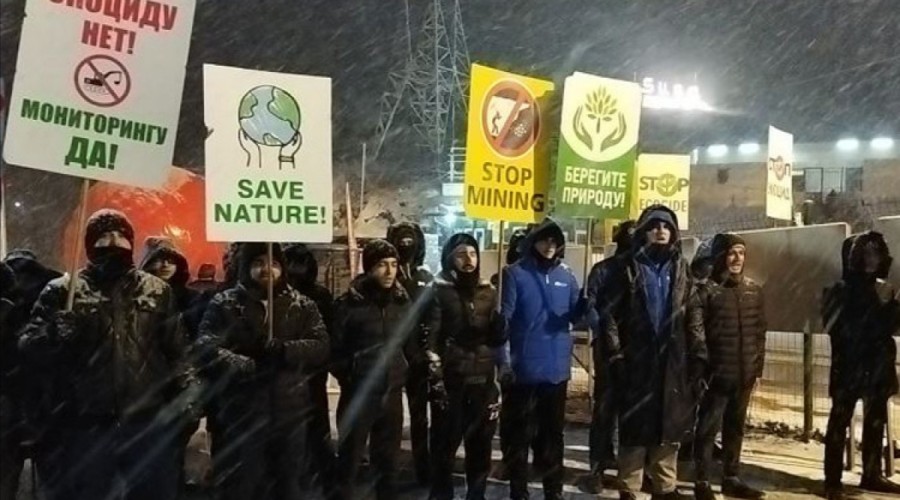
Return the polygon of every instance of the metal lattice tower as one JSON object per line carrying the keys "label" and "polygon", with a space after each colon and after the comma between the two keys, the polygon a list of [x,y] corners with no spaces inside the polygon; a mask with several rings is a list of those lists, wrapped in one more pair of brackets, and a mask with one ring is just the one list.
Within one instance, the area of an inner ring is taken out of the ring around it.
{"label": "metal lattice tower", "polygon": [[377,159],[394,128],[402,124],[412,125],[418,136],[420,146],[435,157],[435,168],[442,173],[446,173],[446,166],[441,165],[451,150],[457,120],[466,118],[470,61],[463,24],[459,0],[431,0],[418,38],[414,45],[410,23],[409,1],[405,0],[407,57],[402,69],[391,73],[389,77],[389,90],[381,97],[381,113],[372,148],[373,159]]}

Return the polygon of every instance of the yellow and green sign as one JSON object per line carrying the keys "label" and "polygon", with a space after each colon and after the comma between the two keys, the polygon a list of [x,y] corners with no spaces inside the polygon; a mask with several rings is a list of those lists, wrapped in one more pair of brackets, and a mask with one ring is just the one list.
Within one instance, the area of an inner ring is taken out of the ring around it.
{"label": "yellow and green sign", "polygon": [[557,214],[570,217],[611,218],[623,219],[629,216],[633,197],[642,94],[639,84],[575,72],[565,80],[560,130],[561,134],[556,169],[555,209]]}

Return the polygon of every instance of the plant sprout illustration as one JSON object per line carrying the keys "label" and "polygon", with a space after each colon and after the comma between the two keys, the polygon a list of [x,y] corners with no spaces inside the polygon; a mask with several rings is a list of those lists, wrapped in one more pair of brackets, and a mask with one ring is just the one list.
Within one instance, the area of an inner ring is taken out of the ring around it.
{"label": "plant sprout illustration", "polygon": [[261,147],[279,147],[279,169],[289,166],[296,169],[294,158],[302,144],[302,137],[300,132],[301,112],[296,100],[288,93],[280,88],[269,85],[262,85],[254,88],[247,92],[241,100],[238,111],[239,130],[238,139],[241,147],[247,155],[246,166],[254,165],[258,168],[262,168]]}
{"label": "plant sprout illustration", "polygon": [[[600,87],[596,90],[587,94],[586,102],[578,107],[573,118],[572,126],[577,138],[593,152],[598,147],[597,151],[601,152],[620,143],[626,134],[627,126],[623,112],[619,112],[617,99],[608,93],[604,87]],[[603,133],[605,130],[610,130],[604,137]],[[586,127],[584,121],[589,122]],[[592,125],[592,130],[587,127]]]}

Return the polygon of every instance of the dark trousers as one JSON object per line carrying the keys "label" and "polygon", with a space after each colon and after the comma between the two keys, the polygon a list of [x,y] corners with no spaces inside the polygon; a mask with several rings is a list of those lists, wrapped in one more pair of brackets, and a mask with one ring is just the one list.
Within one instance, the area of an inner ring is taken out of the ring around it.
{"label": "dark trousers", "polygon": [[309,385],[311,393],[312,410],[308,423],[308,440],[307,452],[309,459],[307,473],[312,484],[319,486],[324,491],[329,491],[337,480],[334,474],[336,463],[336,455],[331,435],[329,411],[329,404],[327,392],[327,382],[328,374],[324,372],[311,377]]}
{"label": "dark trousers", "polygon": [[20,476],[23,468],[25,456],[22,446],[22,420],[14,413],[11,405],[5,397],[0,397],[0,436],[0,499],[15,499],[18,489]]}
{"label": "dark trousers", "polygon": [[617,421],[617,412],[608,364],[600,351],[600,341],[593,343],[593,359],[595,376],[593,394],[593,408],[589,439],[590,451],[590,465],[593,472],[601,472],[605,464],[614,464],[616,460],[614,438]]}
{"label": "dark trousers", "polygon": [[105,423],[81,427],[60,429],[58,433],[58,453],[48,457],[40,471],[42,483],[46,481],[45,496],[51,500],[99,500],[110,499],[143,500],[176,500],[178,493],[178,456],[179,430],[170,426],[163,427],[152,421],[142,423]]}
{"label": "dark trousers", "polygon": [[406,388],[406,394],[410,417],[410,436],[413,461],[417,479],[421,481],[427,480],[430,471],[428,405],[429,407],[428,368],[428,363],[416,363],[409,366]]}
{"label": "dark trousers", "polygon": [[213,461],[215,470],[217,498],[221,500],[241,500],[251,498],[265,500],[300,500],[304,498],[300,490],[299,480],[301,475],[304,446],[303,426],[300,419],[292,419],[276,422],[266,415],[251,412],[229,421],[223,420],[213,453]]}
{"label": "dark trousers", "polygon": [[460,381],[452,381],[448,379],[446,383],[449,400],[446,408],[434,408],[431,431],[432,471],[432,481],[431,498],[435,500],[453,500],[454,494],[452,475],[457,450],[461,442],[465,443],[465,465],[468,500],[483,500],[491,467],[492,440],[496,429],[498,416],[495,410],[499,394],[493,380],[477,384],[464,384]]}
{"label": "dark trousers", "polygon": [[850,425],[856,403],[859,399],[863,400],[864,410],[863,433],[861,450],[862,454],[863,479],[876,478],[882,476],[882,467],[881,456],[883,436],[887,418],[887,405],[888,397],[868,397],[845,396],[837,398],[832,398],[832,407],[829,418],[825,440],[825,481],[828,486],[840,486],[843,470],[843,456],[847,435],[847,431]]}
{"label": "dark trousers", "polygon": [[[396,498],[397,456],[400,450],[403,422],[402,393],[398,387],[379,394],[374,391],[360,396],[365,398],[359,411],[354,414],[350,413],[354,403],[349,399],[347,408],[343,413],[339,426],[341,432],[338,457],[338,466],[341,480],[340,495],[343,500],[354,500],[365,496],[355,494],[355,486],[363,453],[368,439],[369,445],[370,462],[376,473],[375,489],[378,500],[388,500]],[[347,397],[351,398],[355,391],[351,390]]]}
{"label": "dark trousers", "polygon": [[508,399],[503,402],[505,416],[508,420],[508,443],[507,454],[504,458],[509,476],[511,498],[527,498],[528,468],[528,458],[529,448],[533,443],[535,450],[535,466],[543,474],[543,487],[545,495],[561,494],[563,483],[564,430],[567,381],[559,384],[512,385],[507,392]]}
{"label": "dark trousers", "polygon": [[713,465],[713,453],[716,435],[721,428],[723,451],[723,477],[735,477],[739,475],[745,424],[753,386],[725,392],[713,390],[707,392],[701,404],[694,445],[696,476],[697,482],[709,482],[709,472]]}

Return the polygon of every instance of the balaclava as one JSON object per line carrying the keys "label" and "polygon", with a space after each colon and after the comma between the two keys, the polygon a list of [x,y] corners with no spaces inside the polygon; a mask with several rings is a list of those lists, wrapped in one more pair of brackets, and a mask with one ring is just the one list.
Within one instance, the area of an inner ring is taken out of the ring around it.
{"label": "balaclava", "polygon": [[[90,275],[101,284],[114,282],[134,267],[133,258],[134,236],[134,229],[127,217],[121,212],[110,209],[101,209],[90,216],[87,222],[85,236],[85,248],[88,258]],[[96,243],[106,232],[119,231],[131,244],[132,249],[126,249],[114,246],[95,247]]]}

